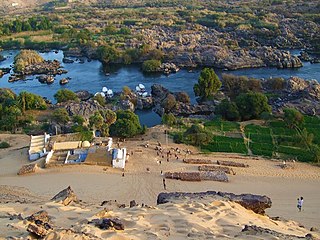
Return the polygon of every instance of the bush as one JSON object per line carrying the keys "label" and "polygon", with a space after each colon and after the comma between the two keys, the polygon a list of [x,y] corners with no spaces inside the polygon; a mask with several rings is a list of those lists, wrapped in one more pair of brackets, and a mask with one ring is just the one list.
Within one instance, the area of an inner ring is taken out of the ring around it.
{"label": "bush", "polygon": [[160,68],[161,62],[158,60],[147,60],[143,62],[142,67],[142,71],[145,72],[158,72]]}
{"label": "bush", "polygon": [[55,93],[54,97],[57,101],[58,103],[70,101],[79,101],[79,99],[76,94],[72,91],[67,89],[61,89],[59,90],[58,90],[56,94]]}
{"label": "bush", "polygon": [[11,145],[8,143],[4,141],[2,142],[0,142],[0,149],[7,148],[9,148]]}
{"label": "bush", "polygon": [[231,74],[222,74],[222,80],[225,92],[233,99],[242,93],[246,93],[250,91],[257,92],[261,92],[262,88],[260,80],[252,78],[249,78],[245,76],[238,76]]}
{"label": "bush", "polygon": [[117,113],[117,120],[110,127],[110,135],[120,137],[132,137],[139,134],[143,134],[142,133],[147,130],[141,126],[138,116],[134,113],[130,111],[126,110],[127,111],[119,110]]}
{"label": "bush", "polygon": [[58,123],[64,124],[70,121],[70,118],[66,110],[67,109],[61,108],[57,108],[59,109],[54,110],[53,115],[53,119]]}
{"label": "bush", "polygon": [[263,112],[271,112],[271,108],[268,104],[268,100],[266,96],[264,94],[260,93],[256,93],[250,92],[251,93],[241,94],[236,98],[236,103],[242,120],[257,119],[260,117]]}
{"label": "bush", "polygon": [[225,99],[217,106],[217,107],[215,110],[215,114],[220,115],[224,120],[235,121],[239,120],[240,119],[240,115],[236,104]]}
{"label": "bush", "polygon": [[162,103],[162,106],[165,110],[165,112],[170,112],[174,107],[175,109],[175,107],[177,103],[175,96],[171,94],[168,94],[166,98]]}
{"label": "bush", "polygon": [[183,103],[188,103],[186,104],[190,103],[190,99],[189,95],[185,92],[178,92],[176,95],[176,100]]}
{"label": "bush", "polygon": [[162,123],[168,125],[168,126],[172,126],[176,125],[176,117],[171,113],[167,114],[164,114],[162,117]]}

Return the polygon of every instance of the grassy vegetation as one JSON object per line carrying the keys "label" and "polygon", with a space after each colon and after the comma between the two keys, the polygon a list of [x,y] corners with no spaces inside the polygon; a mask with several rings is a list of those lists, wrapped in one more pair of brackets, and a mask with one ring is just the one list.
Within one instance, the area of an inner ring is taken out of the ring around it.
{"label": "grassy vegetation", "polygon": [[216,135],[209,144],[205,145],[202,146],[202,150],[206,151],[215,152],[227,152],[236,153],[247,154],[248,152],[246,146],[245,146],[243,138],[236,138],[221,136]]}
{"label": "grassy vegetation", "polygon": [[[140,29],[151,29],[159,26],[171,28],[183,34],[188,33],[192,24],[192,32],[204,26],[226,32],[249,31],[247,40],[251,40],[253,34],[260,43],[278,37],[281,27],[282,16],[302,20],[311,21],[319,25],[320,13],[319,15],[320,4],[314,0],[303,3],[297,0],[289,1],[252,0],[248,1],[207,1],[197,0],[193,1],[185,0],[170,1],[164,0],[155,1],[144,0],[142,1],[102,1],[98,4],[92,5],[77,4],[69,8],[63,8],[67,5],[65,2],[55,1],[45,5],[41,11],[13,17],[4,12],[0,17],[0,46],[4,48],[21,47],[38,48],[88,46],[112,46],[124,54],[124,59],[128,41],[138,40],[142,51],[146,53],[143,43],[148,43]],[[218,41],[231,49],[238,49],[242,42],[238,41],[237,37],[233,39],[222,38]],[[319,48],[319,39],[307,31],[300,36],[309,40],[315,48]]]}
{"label": "grassy vegetation", "polygon": [[[293,159],[301,161],[310,162],[315,161],[315,154],[314,150],[305,144],[302,139],[301,132],[300,134],[294,129],[290,129],[283,120],[273,120],[266,123],[260,122],[257,124],[249,124],[244,127],[240,127],[240,123],[224,121],[217,119],[212,121],[198,122],[197,123],[200,127],[202,133],[206,133],[210,138],[209,140],[200,144],[201,138],[196,146],[200,146],[202,151],[207,152],[225,152],[245,154],[251,153],[254,155],[268,157],[274,157],[284,159]],[[313,133],[313,144],[319,147],[320,139],[320,119],[316,117],[305,116],[305,120],[302,126],[303,129],[307,129],[308,133]],[[191,124],[187,124],[180,120],[180,127],[171,132],[175,141],[181,143],[192,144],[187,141],[187,134]]]}

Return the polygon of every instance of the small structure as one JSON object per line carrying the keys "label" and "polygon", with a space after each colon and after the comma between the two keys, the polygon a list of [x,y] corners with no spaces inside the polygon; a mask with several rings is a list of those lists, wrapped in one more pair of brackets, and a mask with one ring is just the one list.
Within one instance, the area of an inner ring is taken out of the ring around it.
{"label": "small structure", "polygon": [[120,168],[124,169],[125,168],[126,156],[126,148],[122,148],[120,149],[112,149],[112,164],[113,168]]}
{"label": "small structure", "polygon": [[34,136],[31,135],[30,143],[30,147],[28,152],[29,158],[30,161],[34,161],[48,154],[47,153],[46,147],[49,141],[50,137],[50,135],[45,133],[44,135]]}

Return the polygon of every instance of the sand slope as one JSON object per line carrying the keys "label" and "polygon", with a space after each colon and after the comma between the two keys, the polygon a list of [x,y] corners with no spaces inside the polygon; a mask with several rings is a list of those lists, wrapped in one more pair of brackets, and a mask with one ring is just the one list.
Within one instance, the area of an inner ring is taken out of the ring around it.
{"label": "sand slope", "polygon": [[[230,160],[248,164],[250,168],[233,168],[237,175],[229,175],[230,183],[223,183],[206,181],[200,182],[186,182],[174,180],[167,180],[167,191],[197,192],[209,190],[231,192],[238,194],[247,193],[266,195],[270,197],[273,203],[272,208],[267,210],[267,214],[273,217],[277,216],[296,221],[307,228],[314,227],[320,228],[320,193],[319,189],[320,181],[320,168],[304,163],[295,163],[294,169],[284,170],[279,167],[280,161],[273,161],[230,154],[198,154],[196,149],[187,146],[170,143],[167,147],[162,127],[158,127],[150,130],[143,140],[139,139],[125,142],[124,146],[135,153],[129,159],[125,172],[125,177],[122,177],[122,171],[99,166],[69,166],[46,169],[41,169],[35,174],[20,176],[16,174],[22,165],[28,163],[26,147],[29,143],[29,136],[23,135],[8,135],[0,134],[0,140],[10,141],[12,147],[8,149],[0,149],[0,185],[12,186],[0,188],[0,193],[10,193],[8,198],[1,197],[0,206],[26,215],[39,210],[39,206],[32,206],[32,203],[17,209],[19,205],[9,206],[19,195],[21,202],[34,200],[44,205],[53,196],[62,189],[70,185],[84,202],[97,205],[106,200],[116,200],[121,203],[129,204],[129,200],[135,200],[140,204],[156,205],[156,196],[163,191],[161,171],[196,171],[198,166],[181,162],[184,157],[217,160]],[[170,149],[178,147],[183,150],[191,149],[194,153],[187,156],[180,154],[178,160],[172,159],[168,162],[161,156],[157,156],[154,148],[158,140],[163,143],[164,148]],[[296,198],[302,195],[305,199],[303,211],[298,213],[296,206]],[[95,206],[92,210],[85,205],[86,212],[90,212],[84,219],[91,217],[99,210]],[[1,217],[0,232],[7,231],[6,222]],[[29,188],[33,193],[26,190],[17,190],[14,186]],[[154,223],[151,217],[145,225],[151,227]],[[155,215],[166,210],[159,206],[162,210],[153,209]],[[150,148],[144,148],[143,144],[149,140]],[[305,232],[298,230],[297,234],[302,236]],[[57,212],[62,210],[56,207],[51,207]],[[240,228],[236,228],[238,233],[245,223],[243,222]],[[289,234],[290,230],[280,229]],[[178,212],[179,206],[173,206]],[[205,226],[197,224],[197,228]],[[3,210],[2,215],[9,211]],[[174,217],[168,213],[168,218]],[[161,166],[157,161],[162,160]],[[140,222],[144,219],[136,218]],[[72,220],[69,224],[76,224]],[[214,218],[215,225],[218,219]],[[219,230],[221,235],[225,233]]]}

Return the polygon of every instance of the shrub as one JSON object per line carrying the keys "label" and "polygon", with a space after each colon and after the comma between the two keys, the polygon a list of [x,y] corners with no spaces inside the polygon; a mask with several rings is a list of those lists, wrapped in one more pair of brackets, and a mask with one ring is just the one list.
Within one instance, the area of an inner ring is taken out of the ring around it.
{"label": "shrub", "polygon": [[171,113],[167,114],[164,114],[162,117],[162,123],[163,123],[169,126],[174,126],[176,123],[176,117]]}
{"label": "shrub", "polygon": [[58,123],[64,124],[70,121],[70,118],[66,110],[67,109],[61,108],[57,108],[59,109],[54,110],[53,115],[53,119]]}
{"label": "shrub", "polygon": [[142,67],[142,71],[145,72],[155,72],[159,71],[159,70],[161,63],[159,60],[147,60],[143,62]]}
{"label": "shrub", "polygon": [[222,116],[221,117],[225,120],[234,121],[236,121],[240,119],[240,115],[236,104],[225,99],[217,106],[216,110],[215,108],[215,113]]}
{"label": "shrub", "polygon": [[55,93],[54,97],[57,101],[58,103],[70,101],[75,100],[75,101],[79,101],[79,99],[76,94],[72,91],[67,89],[61,89],[59,90],[58,90],[56,94]]}
{"label": "shrub", "polygon": [[245,93],[239,95],[236,99],[236,103],[242,120],[256,119],[260,117],[263,112],[271,112],[271,108],[268,104],[268,100],[266,96],[264,94],[260,93],[256,93],[250,92],[250,93],[243,94]]}
{"label": "shrub", "polygon": [[4,142],[0,142],[0,149],[7,148],[9,148],[11,146],[8,142],[2,141]]}
{"label": "shrub", "polygon": [[166,98],[162,103],[162,106],[165,110],[165,112],[169,112],[170,111],[174,108],[175,108],[175,107],[177,103],[175,96],[171,94],[168,94]]}
{"label": "shrub", "polygon": [[190,99],[189,95],[185,92],[178,92],[176,95],[176,100],[183,103],[188,103],[186,104],[190,103]]}
{"label": "shrub", "polygon": [[117,113],[117,119],[110,127],[110,133],[112,136],[123,137],[132,137],[139,134],[143,134],[142,133],[147,130],[141,126],[140,123],[138,116],[134,113],[130,111],[126,110],[127,111],[119,110]]}

